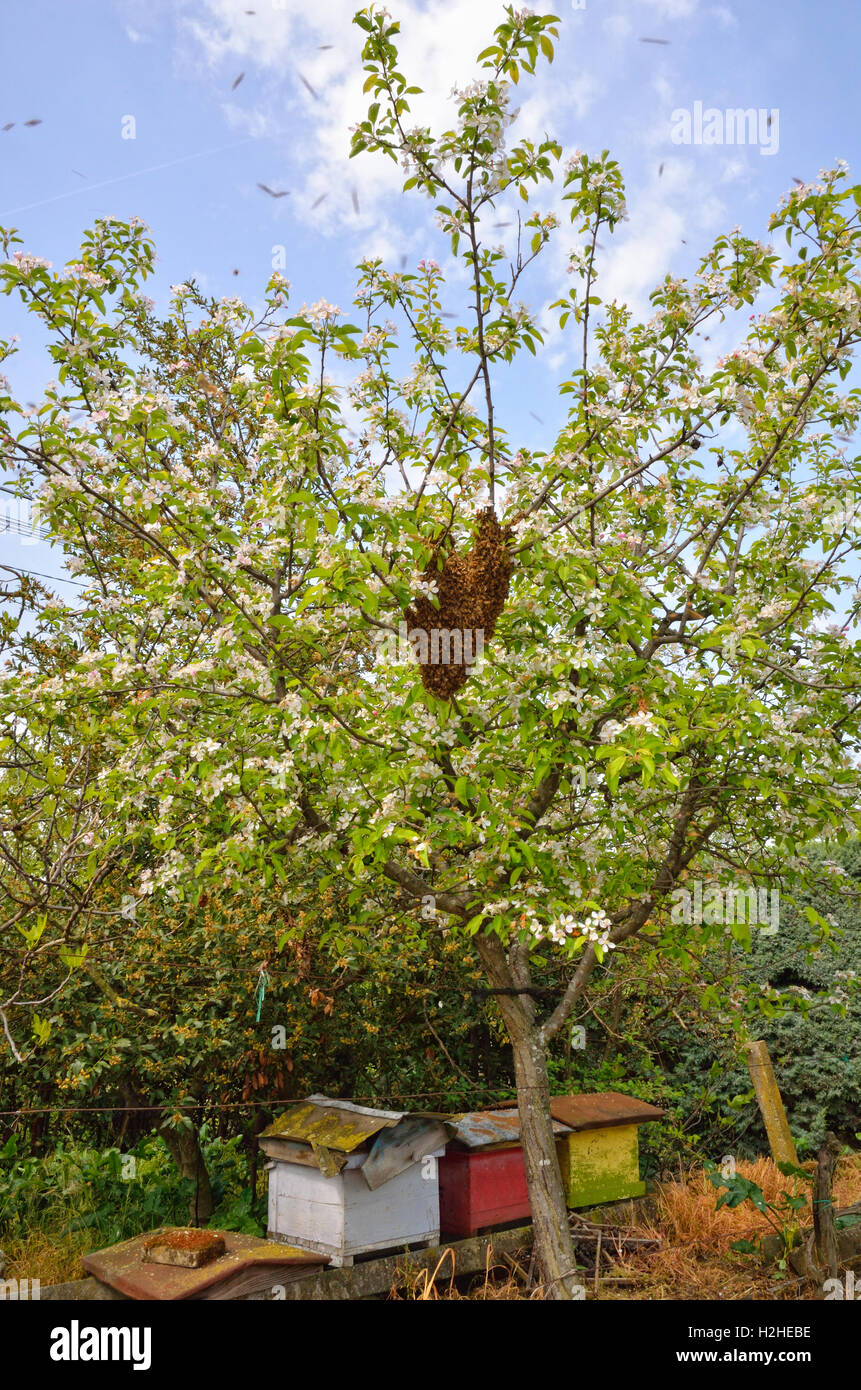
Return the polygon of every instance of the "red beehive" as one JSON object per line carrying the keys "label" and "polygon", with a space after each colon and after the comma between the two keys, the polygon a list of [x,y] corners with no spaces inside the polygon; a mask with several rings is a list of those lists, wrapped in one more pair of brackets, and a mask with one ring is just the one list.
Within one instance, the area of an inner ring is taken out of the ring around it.
{"label": "red beehive", "polygon": [[[485,1228],[531,1218],[523,1153],[519,1143],[519,1117],[516,1110],[502,1108],[452,1117],[451,1123],[456,1127],[455,1137],[438,1163],[441,1232],[451,1236],[471,1236]],[[554,1122],[554,1133],[567,1133],[565,1124]]]}
{"label": "red beehive", "polygon": [[529,1220],[531,1215],[522,1149],[517,1145],[498,1150],[476,1151],[449,1149],[439,1161],[440,1207],[440,1229],[445,1235],[463,1237],[477,1234],[480,1230],[518,1220]]}

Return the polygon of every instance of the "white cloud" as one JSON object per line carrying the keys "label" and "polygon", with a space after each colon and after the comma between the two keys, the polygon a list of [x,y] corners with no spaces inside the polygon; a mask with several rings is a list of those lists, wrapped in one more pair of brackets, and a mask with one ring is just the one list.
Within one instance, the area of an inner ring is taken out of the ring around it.
{"label": "white cloud", "polygon": [[[275,7],[271,0],[257,0],[255,16],[246,16],[244,0],[205,0],[183,20],[185,61],[225,87],[225,116],[231,125],[255,136],[281,136],[288,178],[278,174],[282,186],[291,188],[290,213],[326,236],[348,235],[361,254],[404,246],[401,167],[377,154],[349,159],[350,127],[363,118],[372,97],[361,92],[365,77],[360,58],[364,35],[352,22],[357,0],[319,0],[313,5]],[[455,112],[450,89],[479,75],[474,56],[487,45],[504,12],[501,0],[400,0],[391,7],[399,24],[399,66],[411,85],[422,86],[422,95],[411,96],[408,123],[443,130],[453,123]],[[568,63],[562,72],[557,64],[544,68],[540,84],[522,83],[524,98],[518,133],[540,139],[546,133],[558,134],[558,121],[569,113],[582,120],[604,89],[601,80],[583,66],[582,71]],[[247,77],[235,97],[228,90],[234,74],[244,69]],[[265,169],[248,184],[275,178],[269,152]],[[413,196],[411,208],[421,216],[420,195]],[[544,0],[536,8],[551,13],[554,7]],[[359,202],[359,213],[354,212],[353,191]]]}
{"label": "white cloud", "polygon": [[725,28],[735,28],[738,24],[738,19],[732,10],[727,5],[719,4],[712,7],[708,12],[715,17],[720,25]]}
{"label": "white cloud", "polygon": [[679,246],[686,222],[680,211],[653,198],[637,207],[635,226],[618,246],[611,244],[604,258],[603,269],[598,288],[604,300],[616,299],[625,301],[640,318],[649,318],[651,311],[647,296],[666,274],[670,257]]}
{"label": "white cloud", "polygon": [[722,183],[732,182],[744,177],[749,172],[747,162],[738,156],[726,158],[722,161],[720,178]]}
{"label": "white cloud", "polygon": [[[382,200],[399,192],[404,174],[394,163],[380,156],[349,160],[349,127],[363,117],[371,97],[362,94],[364,78],[360,57],[363,35],[352,23],[356,0],[318,0],[314,5],[277,8],[268,0],[258,0],[255,16],[246,16],[243,0],[204,0],[204,9],[184,24],[207,68],[222,81],[225,68],[248,68],[241,94],[245,102],[231,103],[227,119],[254,134],[282,131],[292,179],[300,181],[291,206],[299,216],[309,215],[314,226],[333,231],[377,227],[386,220]],[[447,97],[453,84],[468,81],[475,73],[474,56],[485,44],[502,11],[496,0],[438,0],[427,8],[411,0],[398,6],[400,67],[425,93],[411,99],[410,124],[449,125],[453,111]],[[353,209],[352,189],[359,199],[359,215]],[[328,196],[315,211],[312,206],[325,191]],[[318,94],[316,101],[302,79]]]}
{"label": "white cloud", "polygon": [[629,18],[621,13],[617,13],[609,16],[603,20],[602,25],[604,32],[615,41],[620,41],[628,37],[632,32],[632,26]]}
{"label": "white cloud", "polygon": [[661,18],[675,19],[688,17],[696,13],[699,7],[699,0],[639,0],[639,3]]}
{"label": "white cloud", "polygon": [[[447,308],[458,308],[464,285],[462,264],[450,262],[433,227],[433,208],[418,195],[401,196],[403,170],[381,156],[362,155],[350,162],[348,128],[363,116],[371,96],[362,93],[361,34],[351,23],[357,0],[317,0],[313,7],[290,2],[281,10],[265,0],[197,0],[183,25],[193,44],[186,57],[222,86],[225,115],[231,126],[270,137],[263,169],[250,171],[245,196],[263,198],[253,186],[257,179],[291,188],[291,197],[272,209],[310,225],[321,238],[340,238],[355,256],[380,255],[396,269],[403,255],[433,254],[444,263],[448,279]],[[592,8],[561,27],[558,61],[542,69],[538,83],[522,81],[512,100],[523,104],[516,134],[538,139],[547,133],[594,151],[608,144],[623,161],[631,220],[612,237],[603,231],[598,291],[604,299],[624,298],[639,317],[651,316],[648,295],[672,267],[699,250],[697,234],[714,235],[728,219],[715,188],[746,177],[740,161],[698,161],[669,144],[669,112],[678,104],[676,88],[659,69],[636,61],[629,82],[619,64],[641,56],[630,14],[634,10],[641,33],[674,37],[646,24],[649,18],[684,19],[702,13],[696,0],[638,0],[588,26]],[[449,90],[476,75],[474,55],[486,45],[503,12],[499,0],[389,0],[399,24],[400,70],[425,92],[414,99],[408,122],[445,129],[455,118]],[[546,184],[534,192],[529,206],[558,212],[564,223],[536,274],[524,287],[524,297],[547,303],[566,287],[565,267],[573,236],[560,182],[552,192]],[[546,355],[555,367],[562,342],[550,324]],[[230,81],[241,69],[247,73],[242,88],[231,94]],[[608,39],[631,50],[626,54],[608,50]],[[512,220],[510,208],[501,207],[499,220]],[[301,81],[302,76],[319,95],[316,101]]]}

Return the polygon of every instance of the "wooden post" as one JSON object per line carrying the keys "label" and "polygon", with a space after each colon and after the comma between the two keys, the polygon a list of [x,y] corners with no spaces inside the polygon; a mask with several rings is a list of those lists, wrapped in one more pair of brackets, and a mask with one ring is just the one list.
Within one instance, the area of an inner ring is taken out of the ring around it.
{"label": "wooden post", "polygon": [[834,1133],[828,1132],[824,1143],[819,1150],[813,1197],[814,1235],[814,1246],[819,1266],[829,1278],[838,1277],[839,1256],[832,1196],[832,1186],[835,1166],[841,1151],[841,1146]]}
{"label": "wooden post", "polygon": [[798,1158],[766,1043],[762,1041],[754,1041],[747,1044],[746,1050],[748,1066],[767,1133],[771,1153],[775,1163],[784,1162],[798,1165]]}

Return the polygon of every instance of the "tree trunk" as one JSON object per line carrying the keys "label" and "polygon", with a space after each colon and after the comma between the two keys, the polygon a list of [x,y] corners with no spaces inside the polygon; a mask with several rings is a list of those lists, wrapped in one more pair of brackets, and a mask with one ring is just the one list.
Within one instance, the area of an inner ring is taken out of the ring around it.
{"label": "tree trunk", "polygon": [[179,1170],[181,1177],[193,1181],[196,1186],[190,1201],[189,1222],[190,1226],[199,1226],[209,1221],[213,1211],[213,1194],[200,1145],[197,1130],[194,1126],[175,1128],[161,1126],[160,1133]]}
{"label": "tree trunk", "polygon": [[579,1284],[566,1203],[552,1127],[546,1051],[536,1020],[535,1005],[530,993],[528,955],[524,948],[515,943],[508,957],[497,938],[479,933],[474,940],[512,1044],[521,1138],[533,1224],[533,1247],[545,1299],[570,1300],[578,1295]]}
{"label": "tree trunk", "polygon": [[[512,1042],[521,1137],[533,1224],[534,1253],[546,1299],[565,1300],[573,1298],[579,1284],[566,1204],[549,1107],[550,1101],[545,1052],[537,1038],[535,1025],[523,1018],[505,1017]],[[505,1015],[521,1011],[503,1009]]]}

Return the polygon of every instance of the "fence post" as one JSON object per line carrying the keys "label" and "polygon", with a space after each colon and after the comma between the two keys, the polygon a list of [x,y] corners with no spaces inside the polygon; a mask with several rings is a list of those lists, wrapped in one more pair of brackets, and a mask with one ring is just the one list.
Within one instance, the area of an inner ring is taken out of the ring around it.
{"label": "fence post", "polygon": [[766,1043],[762,1040],[749,1042],[746,1046],[747,1063],[766,1130],[772,1157],[776,1163],[787,1162],[797,1166],[798,1158]]}

